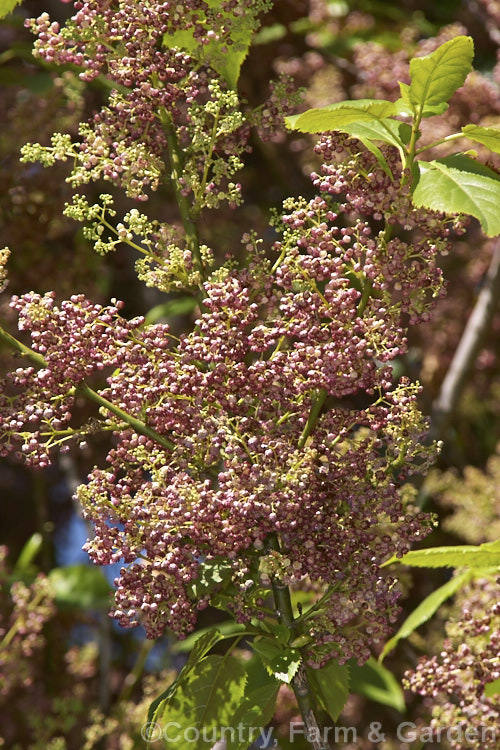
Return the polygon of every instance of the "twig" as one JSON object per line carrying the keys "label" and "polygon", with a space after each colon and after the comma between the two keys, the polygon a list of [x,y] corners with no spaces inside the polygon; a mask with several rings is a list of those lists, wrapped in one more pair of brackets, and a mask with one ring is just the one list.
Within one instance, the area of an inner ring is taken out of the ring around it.
{"label": "twig", "polygon": [[438,397],[433,405],[431,419],[431,439],[438,439],[443,437],[463,391],[467,378],[480,350],[484,337],[491,325],[500,292],[500,239],[494,245],[493,255],[480,293],[474,308],[470,316],[456,351],[444,380]]}
{"label": "twig", "polygon": [[[82,382],[76,388],[76,393],[83,395],[106,409],[112,413],[135,430],[158,443],[169,451],[174,450],[175,446],[172,442],[157,432],[142,421],[129,414],[106,399],[97,392],[92,389],[86,384]],[[42,355],[32,350],[2,328],[0,326],[0,340],[7,344],[10,348],[29,358],[34,363],[40,367],[47,368],[48,364]]]}

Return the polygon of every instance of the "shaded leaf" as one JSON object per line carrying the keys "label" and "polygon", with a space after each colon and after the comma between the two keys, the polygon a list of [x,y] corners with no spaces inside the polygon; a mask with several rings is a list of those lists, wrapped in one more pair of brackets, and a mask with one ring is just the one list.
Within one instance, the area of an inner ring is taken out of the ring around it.
{"label": "shaded leaf", "polygon": [[322,708],[326,711],[333,720],[337,721],[347,701],[349,694],[349,665],[339,665],[336,660],[330,660],[325,667],[318,669],[306,668],[309,683]]}
{"label": "shaded leaf", "polygon": [[15,575],[22,575],[28,572],[32,566],[33,561],[40,551],[43,544],[43,537],[38,531],[30,537],[24,545],[15,564],[14,571]]}
{"label": "shaded leaf", "polygon": [[185,296],[169,300],[168,302],[157,305],[149,310],[145,317],[145,323],[148,325],[154,324],[162,320],[192,312],[198,304],[196,299],[190,296]]}
{"label": "shaded leaf", "polygon": [[198,577],[192,582],[188,588],[190,595],[198,599],[204,596],[208,593],[221,588],[231,580],[232,570],[232,566],[222,557],[212,559],[203,561],[199,567]]}
{"label": "shaded leaf", "polygon": [[164,702],[166,701],[173,695],[197,664],[201,662],[216,643],[220,641],[223,637],[218,629],[211,629],[196,640],[191,652],[186,663],[177,676],[173,683],[164,691],[150,704],[148,712],[148,722],[156,722],[163,709]]}
{"label": "shaded leaf", "polygon": [[[269,723],[274,714],[280,683],[264,669],[260,660],[255,657],[245,664],[247,680],[244,697],[234,716],[233,726],[243,726],[246,731],[242,732],[243,737],[248,737],[255,740],[257,735],[250,736],[250,727],[263,728]],[[229,739],[227,743],[227,750],[246,750],[249,742]]]}
{"label": "shaded leaf", "polygon": [[173,643],[170,647],[171,654],[190,652],[199,638],[213,632],[216,629],[219,633],[219,641],[238,636],[248,630],[248,626],[237,623],[232,620],[226,622],[218,623],[215,629],[213,626],[198,630],[188,636],[184,640]]}
{"label": "shaded leaf", "polygon": [[459,36],[441,45],[438,49],[425,57],[413,58],[410,63],[410,71],[411,83],[408,89],[404,89],[403,96],[407,96],[410,103],[420,110],[447,102],[456,90],[463,85],[468,74],[472,69],[472,62],[474,54],[473,38],[465,36]]}
{"label": "shaded leaf", "polygon": [[468,571],[453,578],[437,589],[424,599],[408,617],[396,633],[385,645],[378,660],[382,661],[389,652],[392,651],[400,640],[406,638],[410,635],[421,625],[429,620],[446,600],[454,594],[460,588],[468,582],[470,578],[470,572]]}
{"label": "shaded leaf", "polygon": [[350,664],[350,688],[351,692],[356,693],[383,705],[389,706],[403,713],[405,709],[405,703],[403,691],[399,683],[391,672],[371,657],[361,668],[354,660]]}
{"label": "shaded leaf", "polygon": [[496,153],[500,153],[500,128],[485,127],[481,127],[470,124],[462,128],[463,134],[468,138],[484,145],[492,151]]}
{"label": "shaded leaf", "polygon": [[48,578],[55,594],[55,601],[60,606],[81,609],[108,609],[110,602],[111,587],[102,571],[98,567],[80,564],[56,568],[49,572]]}
{"label": "shaded leaf", "polygon": [[427,162],[423,161],[417,162],[419,172],[412,198],[417,207],[423,206],[433,210],[449,213],[463,213],[473,216],[479,220],[486,235],[492,237],[500,233],[500,179],[498,175],[487,167],[464,155],[453,155],[440,160]]}
{"label": "shaded leaf", "polygon": [[233,718],[244,696],[246,680],[244,663],[230,655],[222,656],[212,655],[197,662],[173,692],[164,699],[155,711],[155,721],[163,727],[168,723],[172,742],[175,738],[175,750],[209,750],[220,736],[221,727],[234,727]]}
{"label": "shaded leaf", "polygon": [[317,133],[328,131],[342,130],[351,123],[359,122],[382,121],[396,113],[396,109],[394,103],[384,100],[362,99],[358,100],[348,100],[321,108],[311,109],[302,114],[285,118],[286,125],[291,129],[295,129],[305,133]]}

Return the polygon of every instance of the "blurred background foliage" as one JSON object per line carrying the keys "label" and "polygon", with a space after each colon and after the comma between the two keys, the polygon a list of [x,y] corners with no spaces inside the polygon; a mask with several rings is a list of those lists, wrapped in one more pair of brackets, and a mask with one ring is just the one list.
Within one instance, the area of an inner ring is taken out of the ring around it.
{"label": "blurred background foliage", "polygon": [[[108,447],[98,442],[65,456],[51,469],[33,473],[11,459],[0,462],[0,543],[5,547],[0,569],[0,695],[0,746],[16,750],[104,748],[130,750],[146,746],[139,733],[151,699],[166,687],[184,661],[183,652],[166,638],[156,643],[146,642],[141,631],[123,631],[107,617],[109,591],[116,570],[94,570],[81,550],[87,532],[71,494]],[[3,245],[11,246],[9,293],[55,290],[60,298],[81,291],[101,302],[115,296],[126,301],[126,315],[149,314],[149,321],[174,317],[178,331],[190,324],[194,310],[185,299],[144,288],[134,274],[134,259],[125,248],[104,258],[93,254],[77,225],[61,214],[70,193],[63,164],[47,170],[38,165],[19,163],[19,150],[26,141],[46,143],[54,130],[73,133],[109,93],[101,79],[85,86],[74,69],[52,68],[31,56],[32,36],[23,28],[24,19],[45,11],[61,22],[71,14],[71,3],[27,0],[0,24],[0,107],[3,114],[0,135],[0,230]],[[457,34],[471,34],[476,46],[475,72],[456,96],[445,118],[432,118],[433,139],[464,122],[500,126],[500,64],[496,59],[500,33],[500,3],[496,0],[403,0],[278,0],[265,18],[242,70],[238,91],[252,106],[266,98],[269,80],[285,72],[305,91],[304,108],[360,97],[398,98],[397,80],[407,80],[408,60],[416,50],[429,51]],[[500,526],[500,317],[497,312],[484,338],[458,403],[443,432],[444,451],[419,493],[420,501],[439,516],[440,526],[427,544],[476,544],[497,539]],[[409,352],[397,368],[423,383],[422,409],[430,414],[483,283],[496,241],[485,240],[474,223],[465,237],[455,239],[452,251],[443,261],[450,292],[439,304],[431,321],[413,331]],[[308,173],[317,166],[312,137],[285,133],[265,143],[255,135],[241,179],[244,198],[242,207],[204,220],[203,240],[223,254],[239,246],[242,226],[266,236],[270,209],[290,195],[313,195]],[[398,681],[422,654],[438,650],[443,638],[443,623],[455,606],[449,604],[393,652],[387,662],[397,681],[367,692],[359,681],[338,724],[357,727],[361,750],[421,747],[396,740],[394,727],[403,720],[427,724],[431,704],[408,694],[404,712]],[[444,571],[403,571],[404,616],[450,576]],[[283,686],[274,722],[282,748],[287,748],[288,725],[296,713],[292,693]],[[175,203],[165,187],[149,200],[146,213],[163,221],[176,221]],[[367,729],[371,721],[381,721],[388,739],[383,743],[370,743]],[[12,320],[6,293],[0,303],[1,319]],[[219,614],[208,611],[199,624],[200,628],[217,621]],[[7,369],[10,353],[0,350],[0,368]],[[116,194],[117,210],[131,208],[124,198]],[[89,186],[90,199],[102,191],[100,186]]]}

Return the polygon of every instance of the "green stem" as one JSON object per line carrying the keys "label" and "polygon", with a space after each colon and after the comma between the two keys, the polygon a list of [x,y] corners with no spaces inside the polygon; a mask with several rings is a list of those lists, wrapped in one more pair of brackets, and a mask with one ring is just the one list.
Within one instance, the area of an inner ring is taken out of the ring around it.
{"label": "green stem", "polygon": [[[302,662],[291,683],[304,724],[306,739],[314,750],[329,750],[329,744],[321,738],[326,734],[322,731],[315,714],[313,704],[313,698],[305,667]],[[287,627],[292,632],[292,639],[297,633],[290,593],[288,586],[272,579],[272,589],[279,622]],[[266,543],[268,549],[280,552],[280,545],[277,535],[273,533],[267,538]]]}
{"label": "green stem", "polygon": [[[0,650],[6,649],[9,646],[16,635],[19,629],[24,622],[21,617],[18,617],[10,629],[6,634],[0,643]],[[29,604],[27,608],[29,612],[35,611],[39,605],[47,595],[47,592],[43,591],[37,593],[33,600]]]}
{"label": "green stem", "polygon": [[183,162],[172,118],[169,112],[163,106],[160,110],[160,117],[164,130],[166,136],[171,167],[171,181],[186,237],[187,246],[191,253],[194,259],[202,279],[205,279],[203,264],[201,256],[199,242],[196,227],[191,216],[190,206],[186,197],[182,194],[179,181],[182,174],[183,166]]}
{"label": "green stem", "polygon": [[424,146],[415,151],[415,156],[427,150],[435,147],[444,143],[460,138],[464,138],[467,136],[463,133],[456,133],[447,136],[434,142]]}
{"label": "green stem", "polygon": [[309,437],[312,433],[317,422],[322,408],[327,397],[327,392],[325,389],[321,389],[317,394],[316,398],[311,408],[307,422],[301,435],[298,442],[298,448],[302,449],[305,445]]}
{"label": "green stem", "polygon": [[[112,403],[84,383],[80,383],[76,388],[77,393],[86,397],[112,413],[139,433],[151,439],[170,451],[174,450],[175,446],[172,442],[151,428],[142,421],[134,417]],[[0,326],[0,340],[7,344],[10,348],[29,358],[29,359],[40,367],[47,368],[48,364],[44,357],[19,341]]]}

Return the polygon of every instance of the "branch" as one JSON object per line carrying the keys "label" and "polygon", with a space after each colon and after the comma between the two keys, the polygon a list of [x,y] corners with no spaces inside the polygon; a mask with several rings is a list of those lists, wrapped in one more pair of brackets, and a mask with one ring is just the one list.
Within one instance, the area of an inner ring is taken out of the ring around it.
{"label": "branch", "polygon": [[484,283],[474,308],[470,316],[456,351],[441,387],[439,395],[433,405],[431,420],[432,420],[431,437],[437,439],[443,436],[449,423],[453,413],[456,408],[467,380],[468,375],[479,353],[484,337],[491,325],[500,292],[500,240],[496,239],[493,254],[485,279]]}
{"label": "branch", "polygon": [[186,237],[187,246],[194,258],[202,279],[205,278],[198,237],[196,227],[191,216],[190,206],[186,196],[182,194],[179,183],[179,179],[182,175],[183,162],[172,118],[166,109],[163,106],[160,110],[160,119],[162,123],[166,137],[171,167],[171,183],[174,191]]}
{"label": "branch", "polygon": [[[326,734],[321,729],[315,714],[313,706],[313,700],[305,666],[301,663],[297,672],[291,681],[291,686],[294,692],[306,731],[305,735],[313,750],[331,750],[328,741],[320,739]],[[272,587],[278,619],[280,623],[285,625],[291,632],[296,634],[295,622],[289,588],[285,585],[273,579]],[[266,541],[269,549],[280,551],[280,545],[276,534],[271,534]]]}
{"label": "branch", "polygon": [[[140,420],[134,417],[112,403],[91,388],[86,384],[82,382],[76,388],[77,393],[84,396],[105,408],[131,427],[137,432],[153,440],[158,443],[163,447],[170,451],[174,450],[175,446],[172,442],[160,434]],[[0,340],[7,344],[10,348],[29,358],[35,364],[40,367],[48,368],[48,364],[44,357],[19,341],[0,326]]]}

